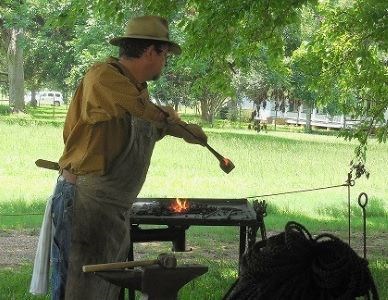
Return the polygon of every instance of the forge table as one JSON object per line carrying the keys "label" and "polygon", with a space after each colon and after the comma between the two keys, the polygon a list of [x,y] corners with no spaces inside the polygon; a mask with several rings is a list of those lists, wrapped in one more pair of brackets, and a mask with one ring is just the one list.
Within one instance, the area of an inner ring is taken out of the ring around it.
{"label": "forge table", "polygon": [[[266,205],[264,201],[260,202],[256,200],[251,203],[246,199],[211,199],[197,198],[183,199],[189,204],[190,208],[184,212],[171,213],[170,209],[171,205],[177,199],[173,198],[138,198],[133,204],[131,212],[131,245],[128,257],[129,260],[133,260],[133,243],[139,242],[162,241],[171,241],[173,246],[172,250],[178,252],[186,251],[186,230],[191,226],[236,226],[240,228],[239,247],[239,258],[241,259],[242,254],[255,243],[258,229],[260,229],[261,239],[266,239],[266,232],[263,218],[266,214]],[[166,225],[168,228],[152,228],[142,229],[141,224],[154,225]]]}
{"label": "forge table", "polygon": [[[255,243],[258,229],[260,230],[262,240],[266,239],[266,232],[264,222],[264,218],[266,214],[266,205],[265,201],[254,200],[251,204],[247,199],[209,199],[201,198],[179,199],[186,202],[189,207],[186,211],[178,212],[171,212],[171,204],[176,202],[177,198],[137,198],[132,206],[130,219],[131,223],[130,233],[131,239],[128,260],[130,261],[134,260],[134,253],[133,244],[137,242],[166,241],[172,241],[172,251],[181,252],[187,251],[186,246],[186,230],[191,226],[236,226],[240,228],[239,247],[239,263],[244,252]],[[140,225],[157,225],[158,228],[149,228],[143,229]],[[135,299],[135,295],[133,290],[129,290],[129,299]],[[119,299],[124,299],[124,291],[123,288]],[[166,228],[159,228],[160,225],[166,225]]]}

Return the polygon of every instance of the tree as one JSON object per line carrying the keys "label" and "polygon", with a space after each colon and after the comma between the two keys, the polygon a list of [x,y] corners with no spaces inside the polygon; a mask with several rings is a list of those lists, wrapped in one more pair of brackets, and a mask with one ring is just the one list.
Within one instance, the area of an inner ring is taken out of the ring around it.
{"label": "tree", "polygon": [[312,132],[311,122],[312,110],[317,104],[317,96],[315,90],[310,87],[319,73],[319,67],[310,56],[314,56],[314,54],[306,50],[306,44],[310,42],[315,31],[319,28],[320,22],[314,6],[306,5],[301,11],[301,22],[298,28],[293,30],[293,40],[298,41],[293,43],[294,47],[289,53],[289,58],[288,65],[290,69],[290,87],[289,100],[297,104],[298,110],[298,119],[300,106],[302,103],[305,109],[307,107],[306,118],[305,132],[310,133]]}
{"label": "tree", "polygon": [[186,106],[196,107],[195,106],[196,103],[194,98],[191,93],[191,87],[195,79],[190,69],[183,66],[179,64],[179,60],[174,55],[168,59],[168,64],[163,72],[163,76],[158,80],[150,84],[150,91],[152,95],[158,103],[168,105],[172,105],[177,111],[180,103]]}
{"label": "tree", "polygon": [[307,53],[303,44],[298,50],[294,51],[290,64],[291,68],[291,83],[290,98],[298,101],[303,102],[304,107],[307,107],[305,132],[312,133],[311,122],[311,118],[312,110],[316,104],[316,100],[317,96],[314,90],[310,88],[314,81],[317,75],[319,75],[319,71],[316,67],[316,64],[311,64],[311,60],[308,52]]}
{"label": "tree", "polygon": [[341,133],[348,139],[358,138],[360,144],[356,151],[356,155],[360,161],[365,161],[368,136],[374,133],[380,142],[386,141],[388,132],[388,121],[383,117],[388,108],[388,88],[386,84],[387,64],[386,54],[387,44],[386,1],[380,0],[361,0],[357,1],[324,1],[318,7],[318,13],[322,16],[321,25],[310,43],[308,43],[306,51],[314,54],[309,57],[315,60],[310,63],[319,65],[319,75],[310,87],[318,92],[320,103],[330,103],[335,96],[344,113],[350,114],[362,121],[357,128],[349,128]]}
{"label": "tree", "polygon": [[[387,106],[387,87],[384,83],[387,70],[386,47],[386,29],[385,0],[360,0],[318,1],[298,0],[293,1],[221,0],[161,1],[145,0],[105,0],[95,1],[69,0],[67,1],[53,1],[53,5],[47,4],[47,24],[60,24],[54,27],[59,36],[65,35],[58,49],[67,55],[54,68],[56,75],[51,76],[57,83],[64,82],[73,86],[91,62],[113,51],[101,44],[101,40],[108,40],[111,34],[121,34],[124,22],[130,17],[142,14],[157,14],[168,18],[172,24],[172,36],[183,46],[183,54],[167,75],[172,82],[162,82],[154,87],[155,97],[174,102],[196,98],[201,101],[203,118],[211,120],[220,104],[229,97],[236,99],[241,90],[236,82],[236,77],[248,77],[247,82],[262,95],[274,92],[279,97],[279,106],[286,95],[342,111],[361,119],[361,126],[345,132],[347,138],[358,138],[365,149],[368,135],[375,133],[380,141],[386,141],[388,126],[384,116]],[[165,86],[185,94],[189,97],[181,97],[177,94],[164,91]],[[30,8],[38,5],[45,6],[41,0],[29,0]],[[9,11],[1,9],[1,19],[10,23],[11,18],[4,18]],[[1,7],[13,7],[13,2],[7,0]],[[14,23],[16,28],[27,28],[22,23]],[[254,69],[255,65],[261,67],[270,72]],[[310,15],[305,13],[306,7],[312,8]],[[289,67],[293,73],[290,79]]]}
{"label": "tree", "polygon": [[[233,70],[249,67],[249,62],[245,57],[259,55],[260,43],[265,44],[271,56],[275,57],[283,55],[284,35],[284,27],[298,20],[299,16],[299,10],[305,3],[314,1],[301,0],[291,1],[282,0],[276,1],[264,1],[250,0],[246,1],[234,0],[226,1],[220,0],[204,1],[200,0],[186,1],[158,1],[122,0],[88,2],[77,0],[72,0],[64,15],[68,22],[75,22],[75,18],[84,18],[88,11],[93,11],[111,23],[122,24],[128,16],[129,12],[134,15],[143,14],[156,14],[167,17],[173,23],[176,30],[172,34],[182,45],[184,50],[181,61],[194,70],[191,72],[196,80],[192,86],[194,94],[198,96],[204,110],[202,114],[204,118],[212,118],[216,110],[225,99],[231,97]],[[232,98],[237,98],[235,90]],[[215,99],[213,103],[208,103],[211,99]],[[196,67],[199,63],[199,74]]]}
{"label": "tree", "polygon": [[24,36],[24,23],[17,17],[26,13],[26,4],[22,1],[4,1],[0,6],[0,47],[6,52],[9,89],[9,100],[11,105],[13,105],[16,111],[20,111],[24,109],[24,81],[23,58],[23,49],[22,45]]}
{"label": "tree", "polygon": [[53,1],[49,4],[45,1],[37,0],[23,1],[5,1],[0,6],[0,12],[1,48],[7,53],[6,58],[6,62],[8,66],[9,92],[10,104],[14,106],[14,110],[19,111],[24,109],[24,90],[25,84],[33,92],[44,84],[48,87],[61,86],[64,81],[62,75],[67,73],[57,66],[65,59],[56,59],[67,52],[61,47],[67,36],[64,31],[57,28],[50,28],[44,27],[48,15],[53,12],[53,8],[59,1]]}
{"label": "tree", "polygon": [[74,61],[71,49],[67,44],[72,39],[72,29],[57,26],[51,22],[51,18],[55,17],[55,11],[51,5],[59,4],[53,1],[49,5],[44,1],[35,1],[33,9],[30,5],[30,20],[29,25],[25,31],[25,62],[24,66],[26,86],[32,93],[32,98],[36,91],[43,89],[48,89],[59,90],[66,94],[67,88],[65,81],[68,75],[70,68]]}
{"label": "tree", "polygon": [[[211,85],[217,93],[230,97],[230,90],[224,88],[230,85],[237,72],[250,75],[252,85],[246,89],[249,95],[254,96],[254,89],[258,89],[258,94],[264,95],[266,90],[279,85],[277,80],[284,77],[274,75],[281,65],[284,52],[284,30],[286,26],[296,21],[299,17],[298,10],[308,1],[219,1],[192,1],[191,6],[186,9],[189,13],[185,19],[180,22],[186,34],[184,47],[189,50],[187,57],[195,57],[195,60],[206,58],[212,62],[211,72],[205,75],[203,81],[207,86]],[[276,71],[266,73],[270,76],[257,76],[256,81],[254,73],[262,71],[251,66],[257,61],[263,61],[268,68],[274,67]],[[231,98],[237,98],[236,91],[242,89],[235,89],[235,94]],[[222,76],[214,76],[214,74],[222,74]],[[221,79],[225,82],[220,83]]]}
{"label": "tree", "polygon": [[7,1],[0,4],[0,28],[1,48],[8,53],[6,61],[8,65],[10,99],[16,110],[24,109],[24,83],[33,93],[41,88],[59,89],[66,95],[74,89],[80,78],[89,65],[102,57],[112,53],[112,49],[101,50],[108,47],[101,47],[102,43],[107,40],[106,33],[113,29],[110,23],[99,20],[93,11],[84,10],[84,19],[74,18],[74,23],[66,24],[60,21],[66,18],[73,7],[70,2],[65,3],[57,0],[48,2],[41,0],[32,0],[28,1]]}

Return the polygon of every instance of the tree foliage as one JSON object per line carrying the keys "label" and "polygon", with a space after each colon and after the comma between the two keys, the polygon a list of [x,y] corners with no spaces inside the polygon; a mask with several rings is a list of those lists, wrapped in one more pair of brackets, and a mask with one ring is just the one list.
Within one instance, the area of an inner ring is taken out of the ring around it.
{"label": "tree foliage", "polygon": [[226,1],[220,0],[204,1],[200,0],[182,1],[177,0],[165,1],[146,1],[132,0],[120,1],[116,0],[110,1],[101,0],[90,3],[77,0],[73,0],[62,15],[67,23],[75,23],[79,16],[85,17],[88,11],[93,11],[104,19],[116,24],[121,24],[126,21],[129,16],[135,16],[141,14],[157,14],[168,18],[172,24],[172,36],[181,43],[184,51],[179,64],[186,67],[186,75],[194,81],[191,85],[190,95],[196,96],[207,112],[202,112],[205,119],[211,119],[224,100],[229,97],[237,98],[236,91],[232,84],[236,70],[251,72],[251,61],[256,60],[263,45],[268,49],[267,54],[275,60],[284,53],[284,27],[299,21],[299,11],[304,4],[311,1],[304,0],[286,1],[260,1],[254,0],[244,1],[236,0]]}
{"label": "tree foliage", "polygon": [[321,103],[329,103],[336,99],[343,112],[361,120],[361,124],[356,129],[343,131],[344,136],[349,139],[356,138],[361,142],[356,151],[360,159],[365,159],[365,152],[368,136],[372,133],[376,135],[379,141],[386,141],[388,129],[388,122],[383,117],[388,108],[388,91],[386,83],[387,69],[387,24],[386,1],[380,0],[360,0],[358,1],[324,1],[318,7],[319,13],[322,17],[320,27],[314,34],[313,40],[307,46],[306,51],[311,53],[309,64],[318,66],[319,74],[311,84],[312,88],[316,90]]}
{"label": "tree foliage", "polygon": [[347,139],[357,138],[360,142],[357,154],[363,160],[369,134],[375,134],[380,141],[386,141],[388,124],[384,116],[388,107],[386,79],[387,71],[387,24],[386,1],[380,0],[291,0],[245,0],[171,0],[167,1],[149,0],[97,0],[93,1],[73,0],[54,0],[49,2],[41,0],[13,1],[7,0],[0,3],[0,26],[2,30],[3,56],[7,53],[4,44],[7,30],[21,28],[25,36],[23,46],[26,83],[29,89],[37,89],[43,86],[72,91],[90,64],[116,53],[117,49],[107,44],[111,37],[121,35],[126,21],[133,16],[152,14],[163,16],[169,20],[172,38],[182,45],[183,53],[179,59],[172,59],[163,79],[150,85],[153,97],[162,103],[200,105],[204,119],[210,121],[226,100],[234,100],[246,96],[258,102],[269,98],[275,100],[279,108],[287,98],[304,103],[311,108],[314,104],[334,113],[343,113],[362,120],[360,126],[343,132]]}

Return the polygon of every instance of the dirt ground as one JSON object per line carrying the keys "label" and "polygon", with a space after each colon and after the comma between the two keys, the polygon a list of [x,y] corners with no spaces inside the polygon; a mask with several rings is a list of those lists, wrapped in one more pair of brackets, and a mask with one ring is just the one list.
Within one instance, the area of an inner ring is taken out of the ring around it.
{"label": "dirt ground", "polygon": [[38,241],[38,236],[28,232],[14,231],[0,231],[0,268],[7,267],[13,267],[25,263],[29,263],[33,262]]}
{"label": "dirt ground", "polygon": [[[38,242],[38,232],[18,231],[0,231],[0,269],[5,268],[11,268],[26,264],[33,263]],[[177,257],[185,260],[185,262],[190,261],[195,261],[195,258],[200,257],[205,257],[210,260],[223,258],[227,260],[230,259],[236,261],[238,260],[238,245],[232,245],[228,244],[224,245],[219,245],[216,252],[213,247],[205,248],[198,245],[190,244],[188,240],[187,247],[190,251],[183,253],[176,253]],[[141,259],[154,254],[171,251],[172,242],[151,242],[147,243],[136,243],[134,247],[135,259]]]}
{"label": "dirt ground", "polygon": [[[27,263],[33,262],[38,241],[38,231],[0,231],[0,268],[12,268]],[[236,244],[228,244],[212,246],[213,241],[209,240],[208,247],[201,246],[196,244],[190,243],[190,236],[187,239],[187,248],[193,250],[188,252],[176,255],[186,259],[198,257],[204,257],[210,260],[229,260],[238,261],[238,239],[236,239]],[[368,257],[388,257],[388,233],[383,232],[376,235],[367,235],[367,253]],[[135,243],[135,259],[140,259],[151,253],[159,253],[169,251],[172,243],[166,242],[161,243],[157,242],[149,243]],[[363,245],[361,235],[354,234],[351,238],[351,245],[361,257],[363,254]],[[342,232],[332,233],[347,241],[347,234]],[[271,231],[268,235],[276,234]]]}

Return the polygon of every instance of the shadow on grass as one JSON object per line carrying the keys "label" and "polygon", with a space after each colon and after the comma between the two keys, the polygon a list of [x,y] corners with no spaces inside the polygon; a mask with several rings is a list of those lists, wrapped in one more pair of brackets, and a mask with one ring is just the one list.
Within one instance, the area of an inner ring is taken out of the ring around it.
{"label": "shadow on grass", "polygon": [[21,200],[17,201],[10,201],[0,202],[0,229],[38,229],[41,225],[46,204],[46,201],[40,201],[28,202]]}
{"label": "shadow on grass", "polygon": [[[368,217],[377,217],[388,218],[388,213],[385,209],[383,200],[373,197],[368,200],[366,208],[366,212]],[[335,206],[329,206],[318,210],[319,215],[326,215],[334,217],[348,217],[348,211],[341,208],[341,209]],[[357,204],[356,206],[354,203],[351,207],[351,218],[355,217],[360,218],[362,217],[362,211],[361,207]]]}
{"label": "shadow on grass", "polygon": [[[333,232],[340,231],[348,231],[348,218],[347,209],[330,206],[327,208],[321,209],[317,215],[313,217],[302,213],[290,212],[272,205],[268,204],[267,211],[268,215],[265,219],[266,228],[269,230],[282,231],[288,221],[295,221],[302,224],[310,231],[317,234],[323,231],[329,231]],[[387,214],[382,201],[378,199],[373,199],[376,201],[370,201],[366,209],[367,215],[367,231],[373,233],[386,232],[388,228],[387,220]],[[354,231],[362,232],[363,220],[360,207],[353,205],[351,208],[351,229]]]}
{"label": "shadow on grass", "polygon": [[47,126],[62,127],[64,124],[64,119],[53,120],[52,118],[47,120],[30,119],[20,118],[13,118],[7,117],[0,120],[0,121],[5,123],[8,125],[12,125],[27,126],[25,127],[32,126]]}
{"label": "shadow on grass", "polygon": [[35,107],[37,108],[27,106],[26,109],[27,114],[16,115],[10,114],[10,110],[6,110],[0,106],[0,114],[1,118],[0,121],[10,125],[14,124],[22,126],[32,126],[41,125],[45,126],[48,125],[58,127],[63,126],[67,112],[67,107]]}
{"label": "shadow on grass", "polygon": [[38,107],[35,111],[35,109],[29,109],[28,112],[33,118],[42,118],[51,119],[57,117],[63,118],[66,116],[67,112],[67,110],[54,108],[46,109],[38,109]]}

